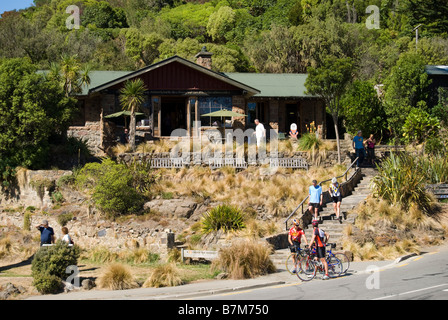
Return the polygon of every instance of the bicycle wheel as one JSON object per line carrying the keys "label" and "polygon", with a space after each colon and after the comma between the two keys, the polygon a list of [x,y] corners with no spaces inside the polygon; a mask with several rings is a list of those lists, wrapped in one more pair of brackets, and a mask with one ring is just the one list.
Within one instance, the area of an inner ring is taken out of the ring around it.
{"label": "bicycle wheel", "polygon": [[286,268],[288,272],[292,275],[296,274],[297,271],[300,271],[300,266],[299,268],[298,263],[297,259],[301,258],[300,257],[296,258],[296,262],[294,262],[294,258],[297,257],[297,254],[295,253],[290,253],[286,260]]}
{"label": "bicycle wheel", "polygon": [[340,276],[342,272],[342,264],[340,260],[334,256],[332,256],[327,258],[328,270],[328,276],[331,278],[335,278]]}
{"label": "bicycle wheel", "polygon": [[313,259],[308,256],[307,256],[300,259],[298,267],[300,268],[300,272],[297,272],[296,274],[300,280],[305,281],[309,281],[313,279],[315,277],[317,268]]}
{"label": "bicycle wheel", "polygon": [[345,254],[341,253],[335,253],[334,255],[341,261],[342,265],[342,274],[346,273],[348,270],[350,265],[350,261],[348,257]]}

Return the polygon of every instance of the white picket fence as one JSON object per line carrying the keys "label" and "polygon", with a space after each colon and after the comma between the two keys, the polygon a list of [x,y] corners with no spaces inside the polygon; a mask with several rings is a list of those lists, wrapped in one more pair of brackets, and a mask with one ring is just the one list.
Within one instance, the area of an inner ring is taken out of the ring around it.
{"label": "white picket fence", "polygon": [[247,168],[247,164],[244,158],[211,158],[207,161],[211,169],[216,169],[221,168],[225,166],[227,166],[235,168],[239,168],[243,169]]}
{"label": "white picket fence", "polygon": [[308,170],[308,164],[306,160],[302,158],[271,158],[270,161],[270,166],[273,167],[294,168],[303,168]]}

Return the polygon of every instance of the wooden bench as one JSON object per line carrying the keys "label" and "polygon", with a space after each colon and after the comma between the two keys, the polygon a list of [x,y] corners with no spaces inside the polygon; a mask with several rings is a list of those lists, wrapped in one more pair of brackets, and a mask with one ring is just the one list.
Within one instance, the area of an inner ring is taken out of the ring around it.
{"label": "wooden bench", "polygon": [[181,251],[181,259],[183,262],[185,258],[205,259],[210,261],[216,259],[218,256],[218,252],[216,251],[196,250],[186,250],[182,248]]}
{"label": "wooden bench", "polygon": [[448,184],[438,184],[434,185],[429,185],[427,186],[427,190],[434,194],[435,198],[439,200],[446,199],[448,199]]}

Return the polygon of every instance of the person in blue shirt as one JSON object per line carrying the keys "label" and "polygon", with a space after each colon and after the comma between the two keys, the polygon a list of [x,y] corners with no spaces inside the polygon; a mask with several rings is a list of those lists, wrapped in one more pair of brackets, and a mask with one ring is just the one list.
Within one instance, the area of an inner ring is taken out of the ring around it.
{"label": "person in blue shirt", "polygon": [[364,143],[362,135],[362,131],[358,131],[357,135],[354,138],[352,142],[352,145],[355,150],[356,156],[358,158],[357,163],[358,168],[359,166],[363,162],[365,155]]}
{"label": "person in blue shirt", "polygon": [[312,186],[309,187],[309,206],[308,210],[313,214],[314,212],[314,220],[318,220],[318,214],[319,208],[322,204],[323,200],[322,188],[319,184],[318,186],[316,179],[312,181]]}
{"label": "person in blue shirt", "polygon": [[35,227],[40,231],[41,235],[41,246],[44,244],[54,244],[54,232],[53,228],[49,227],[48,222],[47,220],[43,220],[41,224]]}

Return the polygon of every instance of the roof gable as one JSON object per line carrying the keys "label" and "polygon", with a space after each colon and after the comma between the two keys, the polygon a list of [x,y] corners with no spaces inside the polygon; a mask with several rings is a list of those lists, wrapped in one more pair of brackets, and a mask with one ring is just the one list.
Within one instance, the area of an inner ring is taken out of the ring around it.
{"label": "roof gable", "polygon": [[235,90],[244,90],[250,95],[259,93],[260,91],[243,83],[231,78],[203,67],[197,64],[177,56],[175,56],[159,62],[136,71],[127,73],[123,75],[94,87],[92,85],[89,93],[98,92],[109,88],[114,89],[120,88],[125,81],[138,77],[142,78],[150,90],[187,90],[191,91],[200,90],[220,90],[224,91]]}

